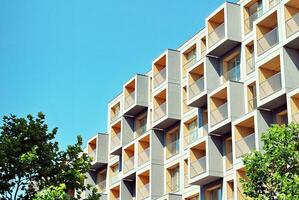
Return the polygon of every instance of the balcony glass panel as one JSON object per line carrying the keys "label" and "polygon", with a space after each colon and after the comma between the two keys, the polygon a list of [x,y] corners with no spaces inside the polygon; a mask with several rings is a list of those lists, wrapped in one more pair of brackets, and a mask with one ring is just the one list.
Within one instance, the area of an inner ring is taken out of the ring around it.
{"label": "balcony glass panel", "polygon": [[111,123],[115,122],[120,116],[120,110],[118,109],[119,110],[115,110],[115,114],[111,117]]}
{"label": "balcony glass panel", "polygon": [[257,41],[258,49],[258,55],[261,55],[273,47],[278,44],[279,40],[278,35],[278,28],[276,27],[267,33]]}
{"label": "balcony glass panel", "polygon": [[255,147],[255,134],[253,133],[249,135],[237,141],[236,141],[235,145],[236,143],[236,157],[238,158],[247,153],[251,152]]}
{"label": "balcony glass panel", "polygon": [[257,10],[256,12],[252,13],[245,21],[245,25],[249,31],[248,33],[253,30],[253,23],[258,17],[259,15]]}
{"label": "balcony glass panel", "polygon": [[240,57],[238,56],[237,58],[232,60],[233,61],[229,61],[228,66],[228,71],[226,72],[226,76],[228,80],[233,81],[239,81],[240,79]]}
{"label": "balcony glass panel", "polygon": [[282,86],[281,85],[281,73],[279,72],[267,79],[260,83],[260,98],[263,99],[276,92],[280,90],[281,90]]}
{"label": "balcony glass panel", "polygon": [[145,132],[146,134],[146,118],[144,118],[139,121],[139,125],[140,126],[136,127],[136,133],[137,137],[138,137],[144,134]]}
{"label": "balcony glass panel", "polygon": [[175,169],[174,169],[171,176],[171,180],[167,181],[167,184],[168,190],[174,193],[179,191],[180,190],[180,186],[179,182],[180,184],[179,175],[179,169],[177,168]]}
{"label": "balcony glass panel", "polygon": [[163,69],[156,74],[155,73],[153,80],[154,78],[153,82],[154,80],[154,88],[155,88],[161,84],[166,80],[166,67],[163,68]]}
{"label": "balcony glass panel", "polygon": [[292,118],[294,122],[299,124],[299,112],[295,113],[292,115]]}
{"label": "balcony glass panel", "polygon": [[111,138],[111,149],[112,149],[120,145],[121,143],[121,137],[120,139],[121,135],[119,132],[118,134],[117,134]]}
{"label": "balcony glass panel", "polygon": [[215,30],[210,33],[209,34],[209,46],[210,48],[214,45],[219,41],[225,37],[225,25],[223,22],[222,24],[218,26]]}
{"label": "balcony glass panel", "polygon": [[286,22],[286,33],[287,37],[289,37],[298,32],[299,30],[299,12],[298,12],[289,19]]}
{"label": "balcony glass panel", "polygon": [[191,178],[192,178],[205,172],[206,172],[206,156],[204,156],[199,159],[192,162],[191,161],[190,168],[190,174]]}
{"label": "balcony glass panel", "polygon": [[189,86],[189,99],[191,99],[204,91],[204,78],[202,75],[202,77],[198,79]]}
{"label": "balcony glass panel", "polygon": [[183,112],[186,113],[191,110],[191,106],[190,108],[187,104],[187,99],[186,97],[183,101]]}
{"label": "balcony glass panel", "polygon": [[166,147],[168,151],[168,155],[167,158],[171,158],[173,156],[178,154],[179,152],[179,139],[176,139],[172,142],[167,143]]}
{"label": "balcony glass panel", "polygon": [[251,98],[253,99],[248,100],[249,111],[255,110],[257,107],[257,98],[255,97]]}
{"label": "balcony glass panel", "polygon": [[272,8],[281,2],[281,0],[269,0],[269,7]]}
{"label": "balcony glass panel", "polygon": [[124,171],[125,173],[131,171],[133,168],[134,170],[134,156],[133,156],[128,159],[129,160],[124,161]]}
{"label": "balcony glass panel", "polygon": [[250,73],[254,72],[255,68],[255,64],[254,51],[251,56],[248,58],[247,57],[246,65],[246,69],[247,75],[252,74]]}
{"label": "balcony glass panel", "polygon": [[166,115],[166,102],[163,103],[155,108],[154,113],[154,121],[156,121],[160,119]]}
{"label": "balcony glass panel", "polygon": [[138,200],[143,200],[148,198],[150,194],[149,191],[149,185],[148,183],[143,186],[139,187],[138,188]]}
{"label": "balcony glass panel", "polygon": [[138,158],[138,166],[140,166],[148,162],[150,158],[150,149],[148,148],[144,150],[139,153]]}
{"label": "balcony glass panel", "polygon": [[135,91],[132,92],[128,95],[125,97],[125,109],[129,108],[131,106],[135,103]]}
{"label": "balcony glass panel", "polygon": [[228,107],[227,103],[225,103],[223,104],[211,112],[211,124],[214,125],[215,125],[220,122],[223,121],[228,118],[228,110],[227,105]]}
{"label": "balcony glass panel", "polygon": [[183,67],[184,67],[185,71],[187,71],[187,69],[195,64],[197,59],[196,58],[196,54],[194,53],[192,54],[188,57],[188,59],[186,63],[185,63]]}
{"label": "balcony glass panel", "polygon": [[110,185],[112,185],[116,183],[120,180],[120,176],[119,172],[113,172],[115,173],[111,175],[110,180]]}

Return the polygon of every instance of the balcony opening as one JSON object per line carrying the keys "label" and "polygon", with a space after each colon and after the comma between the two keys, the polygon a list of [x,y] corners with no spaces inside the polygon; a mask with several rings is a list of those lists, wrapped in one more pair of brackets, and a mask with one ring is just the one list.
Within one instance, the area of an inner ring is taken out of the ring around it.
{"label": "balcony opening", "polygon": [[226,181],[227,195],[226,193],[227,199],[228,200],[233,200],[234,198],[234,181],[232,180],[227,182]]}
{"label": "balcony opening", "polygon": [[169,168],[167,168],[166,173],[166,193],[175,193],[179,191],[180,189],[180,168],[179,164],[177,164]]}
{"label": "balcony opening", "polygon": [[166,102],[167,104],[166,94],[166,90],[164,90],[158,94],[154,97],[154,122],[158,121],[160,119],[165,116],[166,116],[167,107]]}
{"label": "balcony opening", "polygon": [[275,116],[276,120],[275,120],[277,124],[282,125],[287,125],[288,123],[288,116],[287,109],[285,109],[277,113],[276,114]]}
{"label": "balcony opening", "polygon": [[182,58],[183,69],[182,72],[183,78],[187,77],[186,76],[187,69],[195,64],[197,60],[196,51],[196,44],[195,44],[189,48],[189,49],[184,52],[183,51]]}
{"label": "balcony opening", "polygon": [[255,62],[254,49],[254,45],[253,41],[249,43],[245,46],[245,50],[246,64],[246,74],[248,75],[255,71]]}
{"label": "balcony opening", "polygon": [[212,96],[211,95],[210,102],[210,107],[211,111],[210,115],[211,125],[213,126],[227,119],[228,117],[228,113],[227,92],[227,88],[225,88],[220,91]]}
{"label": "balcony opening", "polygon": [[254,117],[251,117],[243,121],[236,125],[235,126],[235,152],[236,158],[240,158],[245,154],[249,153],[250,152],[254,149],[256,148],[255,143],[255,132],[254,121]]}
{"label": "balcony opening", "polygon": [[88,155],[93,159],[91,160],[96,161],[96,154],[97,144],[96,146],[97,142],[97,140],[95,137],[93,140],[88,143]]}
{"label": "balcony opening", "polygon": [[166,150],[166,158],[168,159],[178,154],[179,152],[179,134],[180,128],[179,126],[167,131],[167,132],[165,136]]}
{"label": "balcony opening", "polygon": [[111,127],[111,149],[115,149],[113,148],[117,147],[121,145],[121,122],[119,122],[115,124]]}
{"label": "balcony opening", "polygon": [[278,28],[277,16],[277,12],[274,12],[274,13],[270,15],[263,20],[257,24],[256,32],[257,44],[257,52],[259,56],[266,52],[279,43]]}
{"label": "balcony opening", "polygon": [[248,112],[251,112],[257,108],[256,87],[256,82],[254,82],[250,84],[247,87],[247,94],[248,108]]}
{"label": "balcony opening", "polygon": [[110,199],[113,200],[119,200],[120,198],[120,186],[117,186],[115,187],[110,190]]}
{"label": "balcony opening", "polygon": [[234,52],[224,59],[223,64],[223,74],[225,81],[240,81],[241,76],[240,69],[240,52],[238,51],[236,51]]}
{"label": "balcony opening", "polygon": [[232,148],[232,138],[230,137],[226,139],[225,142],[226,158],[225,160],[226,170],[228,170],[232,169],[233,165],[233,161]]}
{"label": "balcony opening", "polygon": [[299,5],[298,0],[291,0],[287,2],[284,7],[285,15],[285,16],[286,34],[287,38],[291,36],[299,31]]}
{"label": "balcony opening", "polygon": [[217,184],[219,185],[212,186],[206,189],[204,193],[204,199],[211,200],[221,200],[222,198],[222,186],[221,184]]}
{"label": "balcony opening", "polygon": [[253,25],[254,21],[260,17],[263,13],[263,5],[262,0],[253,0],[244,6],[244,20],[245,18],[244,25],[244,29],[245,35],[249,33],[253,30]]}
{"label": "balcony opening", "polygon": [[210,48],[225,37],[225,16],[224,9],[218,12],[218,13],[208,20],[208,24],[207,22],[208,28],[208,44],[209,48]]}
{"label": "balcony opening", "polygon": [[201,138],[202,137],[207,136],[208,134],[208,111],[206,107],[204,109],[204,107],[202,108],[201,117],[199,114],[199,123],[200,121],[202,126],[198,128],[202,129],[200,131]]}
{"label": "balcony opening", "polygon": [[291,97],[291,105],[290,103],[291,109],[291,119],[294,123],[298,123],[299,125],[299,93],[297,93],[297,94]]}
{"label": "balcony opening", "polygon": [[184,114],[191,110],[191,107],[187,105],[187,90],[186,86],[182,88],[183,100],[183,114]]}
{"label": "balcony opening", "polygon": [[141,174],[138,175],[137,180],[137,194],[138,200],[142,200],[147,199],[150,195],[150,171],[146,171]]}
{"label": "balcony opening", "polygon": [[107,171],[105,168],[104,170],[100,170],[97,174],[96,183],[97,187],[97,191],[100,193],[102,193],[106,191],[106,181]]}
{"label": "balcony opening", "polygon": [[190,100],[204,91],[204,63],[202,63],[190,71],[188,76],[189,92],[189,100]]}
{"label": "balcony opening", "polygon": [[135,137],[139,137],[146,133],[147,127],[147,112],[145,112],[141,113],[137,118],[136,116],[135,122],[135,126],[134,124],[135,130]]}
{"label": "balcony opening", "polygon": [[282,89],[281,77],[281,73],[280,56],[278,56],[259,67],[259,80],[260,84],[259,85],[259,92],[260,98],[261,100],[269,96]]}
{"label": "balcony opening", "polygon": [[184,162],[184,188],[186,188],[190,186],[189,182],[188,171],[188,159],[185,159]]}
{"label": "balcony opening", "polygon": [[166,81],[166,55],[164,55],[164,56],[154,63],[153,70],[154,75],[153,76],[154,88],[158,87],[160,85],[164,82]]}
{"label": "balcony opening", "polygon": [[196,116],[185,122],[184,123],[183,127],[184,133],[184,149],[187,149],[189,145],[198,140],[200,136],[199,134],[198,127],[197,116]]}
{"label": "balcony opening", "polygon": [[134,166],[135,160],[135,153],[134,144],[131,145],[125,148],[123,153],[124,165],[123,164],[124,168],[123,167],[124,174],[129,172],[134,169],[135,165]]}
{"label": "balcony opening", "polygon": [[149,135],[141,139],[138,143],[138,166],[141,166],[146,163],[149,162],[150,158],[150,137]]}
{"label": "balcony opening", "polygon": [[243,189],[242,184],[240,179],[244,179],[245,181],[248,180],[246,176],[246,173],[244,168],[240,168],[242,169],[237,170],[236,177],[237,175],[237,199],[240,200],[244,200],[248,199],[245,195],[244,193],[243,195]]}
{"label": "balcony opening", "polygon": [[109,169],[110,185],[112,185],[116,183],[120,180],[119,171],[119,167],[118,163],[114,163],[116,164],[110,166]]}
{"label": "balcony opening", "polygon": [[203,142],[191,148],[190,149],[190,178],[193,178],[205,172],[206,172],[207,163],[206,154],[206,142]]}
{"label": "balcony opening", "polygon": [[135,79],[133,80],[125,86],[124,94],[125,96],[125,109],[127,109],[132,106],[135,102],[135,86],[136,88],[135,83]]}
{"label": "balcony opening", "polygon": [[205,37],[201,38],[200,42],[201,44],[201,58],[205,57],[206,55],[206,37],[204,36]]}
{"label": "balcony opening", "polygon": [[115,122],[116,120],[120,118],[120,102],[119,102],[111,108],[110,113],[111,118],[110,119],[111,123]]}

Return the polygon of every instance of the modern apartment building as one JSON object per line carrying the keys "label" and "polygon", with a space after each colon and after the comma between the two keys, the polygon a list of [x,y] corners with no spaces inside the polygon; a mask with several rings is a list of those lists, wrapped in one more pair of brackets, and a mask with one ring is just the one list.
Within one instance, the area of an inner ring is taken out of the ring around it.
{"label": "modern apartment building", "polygon": [[120,87],[121,93],[108,104],[108,134],[99,134],[88,140],[87,153],[94,158],[93,167],[85,183],[96,185],[103,199],[115,200],[146,199],[171,200],[245,200],[239,178],[247,178],[242,161],[243,155],[255,149],[262,149],[261,135],[272,123],[286,124],[292,121],[299,123],[299,0],[243,0],[236,3],[225,2],[205,19],[205,27],[176,50],[168,49],[152,61],[150,71],[143,75],[137,74]]}

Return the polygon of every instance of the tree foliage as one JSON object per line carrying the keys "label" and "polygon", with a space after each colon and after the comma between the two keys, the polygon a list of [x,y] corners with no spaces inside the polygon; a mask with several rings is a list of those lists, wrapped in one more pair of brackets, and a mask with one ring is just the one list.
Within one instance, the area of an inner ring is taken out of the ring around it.
{"label": "tree foliage", "polygon": [[241,180],[243,186],[244,194],[254,199],[267,200],[278,199],[284,200],[288,199],[290,200],[299,199],[299,150],[299,125],[293,123],[288,126],[282,125],[274,125],[263,134],[261,140],[264,142],[263,151],[260,152],[256,151],[249,154],[244,157],[244,162],[246,173],[248,180]]}
{"label": "tree foliage", "polygon": [[[83,191],[88,187],[84,185],[85,174],[89,171],[91,165],[91,160],[86,153],[82,152],[82,138],[78,136],[76,145],[69,145],[65,151],[59,149],[58,142],[54,140],[58,129],[56,128],[48,132],[48,127],[45,121],[45,115],[39,112],[36,118],[29,114],[26,118],[18,118],[13,115],[3,117],[3,125],[0,130],[0,199],[32,199],[38,191],[43,191],[50,194],[55,193],[60,194],[61,191],[67,192],[71,190]],[[92,193],[97,197],[96,193]]]}

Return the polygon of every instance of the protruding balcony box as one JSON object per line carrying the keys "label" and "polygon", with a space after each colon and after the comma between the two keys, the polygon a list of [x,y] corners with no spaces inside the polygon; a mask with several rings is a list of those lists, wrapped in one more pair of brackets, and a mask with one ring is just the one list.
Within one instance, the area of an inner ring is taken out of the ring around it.
{"label": "protruding balcony box", "polygon": [[180,120],[181,108],[181,106],[178,106],[178,102],[181,102],[181,96],[180,91],[181,89],[179,84],[176,84],[168,83],[166,88],[161,91],[156,91],[159,93],[154,93],[153,96],[153,127],[156,128],[161,129],[165,129],[176,123],[176,122]]}
{"label": "protruding balcony box", "polygon": [[250,0],[246,5],[245,4],[243,8],[244,26],[244,35],[245,35],[249,34],[253,29],[255,19],[256,21],[263,13],[263,4],[262,0]]}
{"label": "protruding balcony box", "polygon": [[205,64],[204,59],[203,61],[199,62],[191,68],[189,68],[188,73],[187,71],[188,77],[187,94],[188,104],[189,106],[200,107],[206,104],[207,93],[206,86],[206,82]]}
{"label": "protruding balcony box", "polygon": [[229,81],[208,95],[208,109],[209,133],[224,134],[230,131],[230,127],[231,122],[239,117],[245,113],[244,94],[244,88],[242,83]]}
{"label": "protruding balcony box", "polygon": [[92,169],[96,170],[97,169],[101,168],[102,166],[107,165],[108,161],[108,141],[109,135],[107,134],[99,133],[88,141],[88,154],[92,159]]}
{"label": "protruding balcony box", "polygon": [[120,185],[116,186],[115,187],[110,189],[109,200],[119,200],[120,198]]}
{"label": "protruding balcony box", "polygon": [[150,199],[150,172],[149,170],[137,175],[137,181],[136,192],[137,200],[145,200]]}
{"label": "protruding balcony box", "polygon": [[190,180],[189,178],[189,183],[193,185],[204,185],[219,179],[223,178],[223,165],[218,163],[222,163],[223,158],[222,157],[222,139],[219,137],[212,136],[208,136],[201,139],[197,145],[193,146],[189,150],[189,174]]}
{"label": "protruding balcony box", "polygon": [[180,182],[181,184],[180,177],[180,166],[178,162],[177,164],[176,164],[172,166],[167,168],[166,171],[166,178],[165,191],[166,195],[168,193],[176,193],[180,191],[180,186],[181,188]]}
{"label": "protruding balcony box", "polygon": [[293,122],[299,124],[299,89],[297,89],[287,94],[288,106],[288,114],[289,112],[288,120],[289,122]]}
{"label": "protruding balcony box", "polygon": [[135,116],[143,110],[148,107],[148,93],[144,91],[148,91],[148,76],[144,75],[137,74],[135,77],[130,80],[125,84],[123,89],[124,91],[124,96],[123,94],[124,100],[124,115]]}
{"label": "protruding balcony box", "polygon": [[215,11],[206,19],[207,35],[207,43],[208,47],[207,51],[208,55],[216,56],[220,57],[238,45],[241,41],[241,10],[239,5],[237,4],[226,2],[219,8]]}
{"label": "protruding balcony box", "polygon": [[261,19],[257,20],[256,29],[256,41],[255,45],[257,50],[256,52],[256,56],[269,55],[275,47],[279,45],[280,40],[279,35],[279,31],[277,15],[277,11],[276,11],[272,13],[272,14],[264,16]]}
{"label": "protruding balcony box", "polygon": [[111,105],[109,111],[110,109],[110,124],[112,124],[120,120],[121,116],[122,116],[121,107],[121,101],[115,101],[117,102]]}
{"label": "protruding balcony box", "polygon": [[122,120],[111,126],[110,131],[110,154],[114,155],[118,155],[121,154],[121,148],[122,144],[121,140],[122,136]]}
{"label": "protruding balcony box", "polygon": [[284,9],[285,33],[285,40],[284,44],[288,47],[293,48],[299,48],[299,4],[298,0],[290,0],[284,5]]}
{"label": "protruding balcony box", "polygon": [[135,153],[136,155],[135,147],[134,143],[128,146],[123,148],[123,152],[122,156],[123,160],[123,177],[129,178],[127,177],[136,176],[133,174],[136,170],[136,166],[135,163],[137,155],[136,157]]}
{"label": "protruding balcony box", "polygon": [[180,60],[180,52],[175,50],[172,50],[168,49],[159,57],[155,60],[154,60],[152,65],[153,79],[153,90],[154,92],[161,87],[164,87],[168,82],[180,84],[181,79]]}

